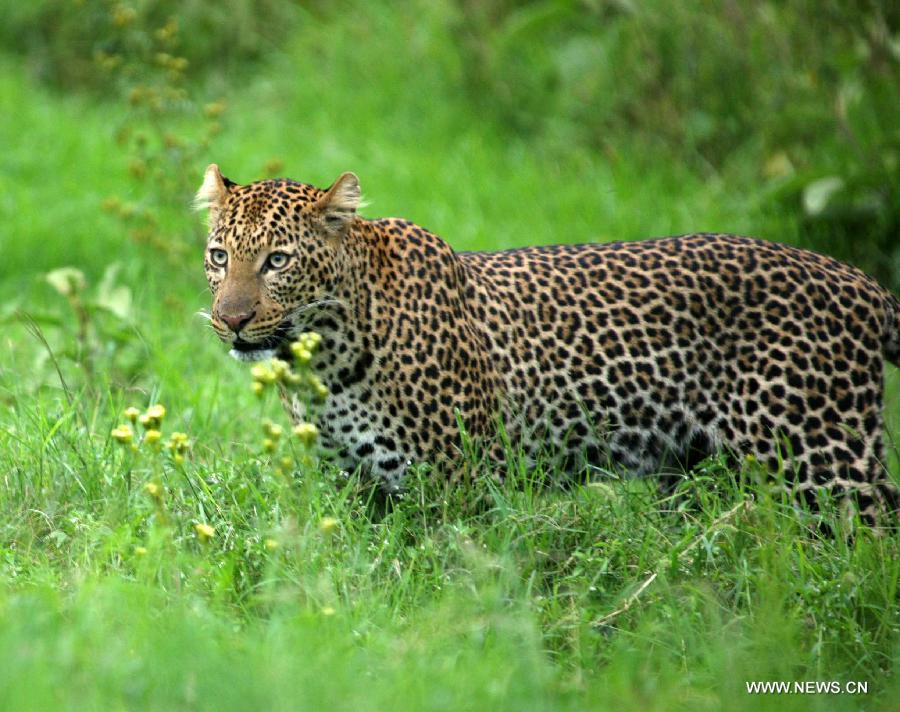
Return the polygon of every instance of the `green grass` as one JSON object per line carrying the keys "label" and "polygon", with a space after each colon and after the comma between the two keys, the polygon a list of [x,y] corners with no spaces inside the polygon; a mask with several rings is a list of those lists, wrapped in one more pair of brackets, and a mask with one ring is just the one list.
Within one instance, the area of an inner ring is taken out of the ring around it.
{"label": "green grass", "polygon": [[[648,482],[613,483],[540,493],[520,473],[510,487],[474,490],[449,489],[423,478],[393,510],[382,512],[326,465],[281,476],[260,449],[262,419],[286,420],[276,399],[254,400],[246,368],[231,361],[195,314],[208,303],[201,262],[202,224],[189,210],[190,194],[164,207],[158,220],[191,257],[175,262],[130,239],[121,222],[99,208],[108,195],[143,201],[148,187],[130,177],[114,133],[129,118],[120,104],[52,93],[26,80],[16,60],[0,60],[0,105],[16,108],[0,122],[0,276],[0,650],[0,708],[317,709],[721,709],[891,709],[900,693],[894,670],[900,651],[898,535],[822,541],[808,534],[804,516],[749,484],[735,485],[720,463],[710,463],[667,499]],[[428,46],[372,40],[363,20],[348,19],[334,46],[321,34],[304,34],[240,86],[224,90],[230,105],[222,133],[193,167],[197,184],[208,161],[241,183],[260,177],[268,159],[282,159],[286,175],[324,186],[345,169],[359,174],[372,216],[402,215],[430,227],[459,249],[492,249],[526,244],[631,239],[698,230],[726,230],[797,243],[798,220],[769,206],[772,185],[759,182],[760,156],[750,144],[716,173],[698,173],[636,137],[615,136],[617,160],[565,142],[526,140],[483,118],[457,95],[458,67],[444,54],[423,62]],[[72,311],[43,279],[47,271],[72,264],[84,271],[93,290],[113,261],[133,295],[133,317],[125,323],[94,312],[93,376],[83,373]],[[132,458],[108,436],[126,406],[160,401],[169,408],[164,430],[185,430],[195,445],[183,469],[161,456]],[[869,695],[752,697],[744,693],[746,680],[867,680]],[[888,370],[889,432],[900,433],[900,376]],[[47,351],[16,314],[33,314],[57,360],[65,388]],[[620,608],[654,572],[657,576],[626,610],[600,627],[593,623]],[[193,529],[201,521],[216,527],[215,537],[200,543]],[[143,490],[147,481],[164,486],[160,503]],[[327,516],[339,522],[332,532],[320,526]],[[210,80],[210,97],[224,89]]]}

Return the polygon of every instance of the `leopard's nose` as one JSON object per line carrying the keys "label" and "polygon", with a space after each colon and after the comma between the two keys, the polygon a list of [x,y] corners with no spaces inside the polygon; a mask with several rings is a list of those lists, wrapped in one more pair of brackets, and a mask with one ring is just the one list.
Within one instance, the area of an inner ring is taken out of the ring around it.
{"label": "leopard's nose", "polygon": [[255,315],[255,311],[238,314],[233,314],[219,313],[219,318],[236,334],[240,332],[252,319]]}

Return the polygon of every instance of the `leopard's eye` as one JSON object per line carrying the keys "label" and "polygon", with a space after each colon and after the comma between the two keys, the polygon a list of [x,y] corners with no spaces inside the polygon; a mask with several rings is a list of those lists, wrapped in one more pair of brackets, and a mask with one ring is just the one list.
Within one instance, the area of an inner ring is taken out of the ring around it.
{"label": "leopard's eye", "polygon": [[228,261],[228,255],[225,250],[217,248],[212,248],[209,253],[210,262],[217,267],[225,267]]}
{"label": "leopard's eye", "polygon": [[266,266],[271,269],[276,270],[284,268],[288,263],[290,259],[290,255],[283,252],[273,252],[267,257]]}

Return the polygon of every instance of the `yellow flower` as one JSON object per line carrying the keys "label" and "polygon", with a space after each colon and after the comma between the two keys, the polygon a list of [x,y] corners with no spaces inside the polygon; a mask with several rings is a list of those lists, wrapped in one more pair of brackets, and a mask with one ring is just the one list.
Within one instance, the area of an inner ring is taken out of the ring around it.
{"label": "yellow flower", "polygon": [[133,431],[130,425],[126,424],[122,424],[112,430],[111,435],[116,441],[124,445],[132,442],[133,438]]}
{"label": "yellow flower", "polygon": [[156,429],[147,429],[144,435],[144,442],[151,446],[155,447],[159,445],[162,435],[160,431]]}
{"label": "yellow flower", "polygon": [[139,409],[133,406],[131,406],[125,410],[124,415],[131,423],[135,423],[140,415]]}
{"label": "yellow flower", "polygon": [[271,368],[264,364],[257,364],[251,368],[251,375],[254,380],[264,385],[272,384],[276,379],[276,375]]}
{"label": "yellow flower", "polygon": [[263,423],[263,432],[274,440],[278,440],[283,433],[283,429],[281,425],[276,424],[266,419]]}
{"label": "yellow flower", "polygon": [[276,446],[275,442],[269,438],[265,438],[263,441],[263,449],[268,452],[272,452],[275,450]]}
{"label": "yellow flower", "polygon": [[153,482],[149,482],[144,485],[144,491],[149,495],[155,499],[159,500],[162,496],[162,489],[160,485]]}
{"label": "yellow flower", "polygon": [[293,464],[293,460],[289,457],[282,457],[280,461],[280,466],[286,470],[292,469]]}
{"label": "yellow flower", "polygon": [[166,410],[165,407],[159,404],[154,404],[147,409],[144,414],[139,417],[139,421],[143,427],[149,430],[155,429],[159,429],[162,421],[166,414]]}
{"label": "yellow flower", "polygon": [[304,332],[299,335],[297,342],[304,348],[311,352],[315,352],[321,342],[321,335],[315,332]]}
{"label": "yellow flower", "polygon": [[292,353],[298,362],[302,365],[308,364],[312,357],[312,352],[308,349],[304,343],[300,341],[297,341],[292,343],[290,347]]}
{"label": "yellow flower", "polygon": [[279,547],[279,542],[271,538],[267,538],[264,542],[265,548],[269,551],[276,551]]}
{"label": "yellow flower", "polygon": [[208,524],[204,523],[198,523],[193,526],[200,541],[205,542],[215,536],[216,530]]}
{"label": "yellow flower", "polygon": [[324,400],[328,394],[328,390],[319,377],[314,374],[309,374],[307,378],[308,384],[313,393],[316,395],[319,400]]}
{"label": "yellow flower", "polygon": [[299,423],[292,430],[293,434],[307,447],[311,446],[315,441],[318,435],[318,431],[315,425],[311,423]]}
{"label": "yellow flower", "polygon": [[288,363],[280,359],[272,359],[271,364],[272,371],[276,380],[280,381],[284,380],[286,375],[290,373],[290,367]]}
{"label": "yellow flower", "polygon": [[319,523],[319,528],[322,533],[327,534],[331,534],[335,532],[339,525],[339,521],[333,517],[323,517]]}
{"label": "yellow flower", "polygon": [[170,436],[169,442],[165,446],[171,451],[175,464],[182,464],[184,460],[183,454],[190,448],[190,442],[186,433],[175,431]]}
{"label": "yellow flower", "polygon": [[162,421],[166,414],[166,410],[164,406],[160,404],[154,404],[147,409],[146,413],[151,419]]}
{"label": "yellow flower", "polygon": [[135,546],[134,551],[135,555],[140,556],[145,556],[147,553],[147,548],[142,546]]}
{"label": "yellow flower", "polygon": [[335,615],[336,611],[334,607],[328,606],[324,606],[321,610],[322,615],[328,617]]}
{"label": "yellow flower", "polygon": [[252,389],[255,395],[259,397],[263,395],[265,387],[263,383],[259,381],[253,381],[252,385]]}

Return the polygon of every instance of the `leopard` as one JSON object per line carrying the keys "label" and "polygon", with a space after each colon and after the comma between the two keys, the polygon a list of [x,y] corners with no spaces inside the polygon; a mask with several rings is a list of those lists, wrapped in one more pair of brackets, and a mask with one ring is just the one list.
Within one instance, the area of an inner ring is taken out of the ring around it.
{"label": "leopard", "polygon": [[[785,244],[729,234],[700,233],[644,240],[526,247],[489,252],[459,251],[425,228],[401,218],[365,219],[358,176],[347,171],[325,189],[284,178],[235,184],[211,164],[196,195],[196,208],[207,211],[208,232],[204,264],[212,299],[209,317],[213,330],[240,362],[291,356],[287,345],[302,332],[317,331],[322,342],[310,365],[329,391],[317,418],[322,439],[342,467],[360,472],[387,492],[401,492],[411,465],[459,459],[464,443],[481,442],[499,459],[513,442],[528,459],[547,447],[630,478],[660,473],[690,456],[724,453],[756,463],[788,486],[797,504],[816,510],[823,496],[834,497],[867,523],[898,520],[898,489],[886,469],[883,404],[886,363],[900,366],[900,300],[863,271],[828,256]],[[286,409],[296,423],[308,417],[306,401],[283,392]]]}

